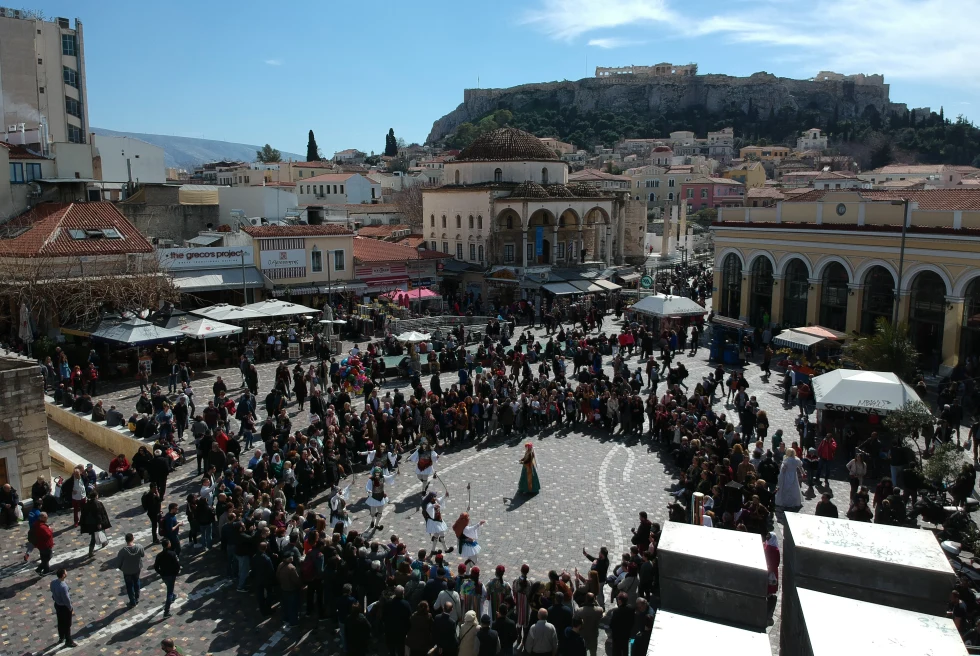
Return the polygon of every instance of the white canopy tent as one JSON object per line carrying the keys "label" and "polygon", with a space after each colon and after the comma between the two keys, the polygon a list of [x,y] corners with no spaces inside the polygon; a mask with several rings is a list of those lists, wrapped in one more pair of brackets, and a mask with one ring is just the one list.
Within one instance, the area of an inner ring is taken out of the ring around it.
{"label": "white canopy tent", "polygon": [[824,410],[854,411],[869,414],[884,414],[901,408],[909,401],[917,401],[921,400],[913,388],[904,382],[894,373],[857,370],[839,369],[813,378],[812,385],[817,409]]}
{"label": "white canopy tent", "polygon": [[801,350],[805,350],[814,345],[824,341],[826,338],[816,335],[799,332],[795,330],[785,330],[772,340],[775,345]]}
{"label": "white canopy tent", "polygon": [[259,313],[267,317],[277,317],[308,314],[319,312],[319,310],[305,306],[286,302],[279,300],[267,300],[243,306],[243,309],[251,310]]}
{"label": "white canopy tent", "polygon": [[408,331],[395,336],[395,339],[401,342],[410,343],[418,343],[430,340],[430,334],[421,333],[414,331]]}
{"label": "white canopy tent", "polygon": [[214,321],[224,322],[225,321],[236,321],[252,319],[262,319],[269,316],[251,309],[225,304],[219,304],[208,307],[189,311],[196,315],[205,317]]}
{"label": "white canopy tent", "polygon": [[699,305],[690,298],[678,296],[670,296],[662,294],[653,294],[642,299],[633,305],[629,309],[642,314],[659,317],[672,317],[695,316],[707,314],[707,310]]}
{"label": "white canopy tent", "polygon": [[243,331],[242,327],[215,321],[206,318],[202,318],[194,321],[177,326],[173,329],[182,333],[188,337],[204,340],[204,361],[206,366],[207,360],[207,338],[212,337],[217,337],[240,333]]}

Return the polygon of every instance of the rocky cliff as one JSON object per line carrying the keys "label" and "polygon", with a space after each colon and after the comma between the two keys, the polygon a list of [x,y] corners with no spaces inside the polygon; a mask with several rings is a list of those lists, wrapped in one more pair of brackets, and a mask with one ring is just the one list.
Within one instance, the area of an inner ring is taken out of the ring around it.
{"label": "rocky cliff", "polygon": [[711,112],[719,112],[732,108],[748,111],[751,104],[764,117],[771,109],[777,112],[785,107],[833,113],[836,107],[841,119],[859,116],[870,104],[884,117],[891,111],[905,112],[907,106],[889,101],[889,85],[841,80],[816,81],[782,78],[763,72],[744,78],[721,75],[702,75],[691,77],[618,76],[614,78],[587,78],[577,81],[530,84],[504,89],[465,89],[463,102],[453,111],[434,122],[428,141],[437,142],[453,132],[462,122],[472,122],[498,109],[517,111],[539,108],[562,108],[573,107],[581,112],[630,110],[639,113],[658,114],[700,106]]}

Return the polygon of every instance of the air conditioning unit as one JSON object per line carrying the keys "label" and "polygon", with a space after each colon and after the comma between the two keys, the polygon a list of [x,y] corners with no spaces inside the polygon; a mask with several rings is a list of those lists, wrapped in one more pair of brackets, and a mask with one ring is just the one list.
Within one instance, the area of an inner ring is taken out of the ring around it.
{"label": "air conditioning unit", "polygon": [[18,19],[23,17],[23,12],[20,10],[13,9],[11,12],[13,18],[18,18]]}
{"label": "air conditioning unit", "polygon": [[16,132],[17,130],[17,125],[15,124],[13,125],[8,125],[7,128],[7,132],[9,133]]}
{"label": "air conditioning unit", "polygon": [[8,15],[8,9],[4,7],[0,7],[0,17],[7,17]]}

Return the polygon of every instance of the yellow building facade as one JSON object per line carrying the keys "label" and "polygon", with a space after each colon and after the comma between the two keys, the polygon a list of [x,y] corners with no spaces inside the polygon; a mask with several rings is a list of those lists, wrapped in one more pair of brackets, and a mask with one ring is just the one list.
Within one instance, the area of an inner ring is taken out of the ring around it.
{"label": "yellow building facade", "polygon": [[721,177],[734,180],[740,182],[747,188],[753,188],[764,187],[766,180],[766,175],[765,170],[761,163],[753,161],[744,163],[733,167],[721,173]]}
{"label": "yellow building facade", "polygon": [[[907,323],[913,341],[928,363],[939,359],[944,368],[957,366],[966,356],[980,356],[980,189],[938,189],[899,192],[862,190],[816,190],[778,203],[775,207],[724,208],[712,228],[715,247],[713,309],[719,314],[762,326],[767,315],[771,324],[782,326],[819,325],[851,333],[872,333],[878,316],[891,320],[897,310],[899,323]],[[904,253],[901,240],[903,214],[908,213]]]}

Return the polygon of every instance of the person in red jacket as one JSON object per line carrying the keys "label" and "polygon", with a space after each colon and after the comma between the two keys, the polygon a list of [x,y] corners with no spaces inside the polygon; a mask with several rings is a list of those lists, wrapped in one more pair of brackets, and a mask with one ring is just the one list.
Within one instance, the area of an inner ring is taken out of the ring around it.
{"label": "person in red jacket", "polygon": [[817,473],[817,484],[820,478],[824,478],[826,483],[825,487],[830,487],[829,477],[837,446],[836,442],[832,434],[828,433],[820,442],[817,447],[817,452],[819,459]]}
{"label": "person in red jacket", "polygon": [[109,474],[118,481],[120,491],[124,490],[126,478],[133,473],[131,466],[124,454],[119,454],[109,464]]}
{"label": "person in red jacket", "polygon": [[48,514],[42,512],[38,520],[33,528],[33,543],[40,553],[40,564],[35,570],[39,575],[44,575],[50,572],[49,564],[51,559],[54,543],[54,538],[53,533],[48,523]]}

